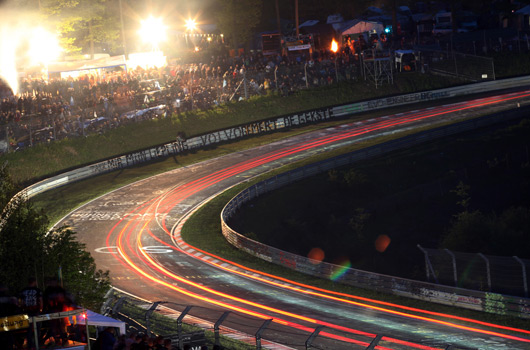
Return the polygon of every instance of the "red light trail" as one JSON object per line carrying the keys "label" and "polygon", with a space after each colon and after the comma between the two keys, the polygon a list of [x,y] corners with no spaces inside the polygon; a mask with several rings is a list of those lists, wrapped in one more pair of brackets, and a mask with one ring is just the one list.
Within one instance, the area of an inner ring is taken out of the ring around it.
{"label": "red light trail", "polygon": [[[273,319],[274,322],[310,333],[315,329],[271,314],[280,315],[311,324],[323,326],[353,335],[374,338],[374,334],[282,310],[231,295],[191,281],[171,272],[156,261],[144,250],[141,241],[142,236],[146,234],[170,249],[190,255],[222,270],[295,292],[390,314],[476,333],[505,338],[530,344],[530,339],[515,336],[494,331],[476,328],[418,315],[406,312],[411,312],[470,323],[491,328],[526,334],[530,334],[530,331],[493,324],[467,318],[424,310],[338,292],[330,291],[299,283],[277,276],[250,269],[182,242],[180,238],[180,227],[173,233],[167,228],[166,219],[172,209],[184,200],[224,180],[254,168],[277,160],[358,136],[456,112],[482,107],[530,96],[530,91],[515,93],[459,103],[447,106],[391,116],[387,118],[356,127],[356,123],[350,124],[354,129],[315,139],[310,142],[302,143],[231,166],[173,188],[162,195],[139,206],[114,225],[107,235],[106,243],[109,248],[114,240],[119,252],[112,255],[125,267],[133,271],[139,276],[178,293],[212,304],[264,319]],[[149,268],[173,281],[177,281],[212,295],[262,310],[260,312],[196,293],[169,283],[151,274]],[[162,218],[159,224],[167,235],[178,242],[175,246],[154,235],[148,227],[155,218]],[[384,336],[383,340],[417,349],[439,349]],[[327,332],[320,332],[324,336],[368,347],[369,343]],[[219,260],[219,263],[188,253],[190,249]],[[120,230],[119,228],[126,218],[130,219]],[[224,266],[227,263],[243,271]],[[376,307],[359,301],[380,305]],[[398,311],[383,307],[389,307],[402,310]],[[383,347],[375,347],[379,349],[388,349]]]}

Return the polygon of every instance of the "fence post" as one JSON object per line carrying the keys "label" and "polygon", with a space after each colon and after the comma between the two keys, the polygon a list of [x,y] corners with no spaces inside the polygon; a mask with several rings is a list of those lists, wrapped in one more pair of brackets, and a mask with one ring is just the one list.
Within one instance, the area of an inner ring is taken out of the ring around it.
{"label": "fence post", "polygon": [[382,339],[383,335],[377,335],[376,338],[374,338],[370,344],[365,350],[371,350],[375,349],[375,345],[376,347],[381,339]]}
{"label": "fence post", "polygon": [[219,329],[220,326],[224,321],[230,313],[230,311],[227,311],[222,314],[222,315],[217,321],[214,325],[214,345],[216,346],[220,346],[220,342]]}
{"label": "fence post", "polygon": [[243,73],[244,87],[245,98],[247,101],[249,97],[248,90],[246,74],[246,67]]}
{"label": "fence post", "polygon": [[436,283],[438,284],[438,281],[428,255],[428,252],[422,247],[418,243],[417,247],[424,253],[426,266],[426,273],[427,281],[430,281],[430,272],[431,272]]}
{"label": "fence post", "polygon": [[274,72],[275,81],[276,91],[278,91],[277,73],[278,67],[276,64]]}
{"label": "fence post", "polygon": [[451,256],[452,260],[453,270],[453,274],[455,285],[455,287],[459,287],[458,286],[457,269],[455,256],[450,250],[446,249],[443,249]]}
{"label": "fence post", "polygon": [[120,297],[114,306],[113,306],[112,310],[112,314],[115,315],[119,313],[123,304],[126,300],[125,297]]}
{"label": "fence post", "polygon": [[525,264],[519,257],[515,256],[513,256],[514,259],[521,264],[522,268],[523,283],[524,289],[524,294],[525,298],[528,298],[528,289],[526,273],[526,268]]}
{"label": "fence post", "polygon": [[258,330],[255,335],[256,339],[256,350],[261,350],[261,335],[264,330],[265,330],[272,321],[272,319],[268,319],[270,320],[266,320]]}
{"label": "fence post", "polygon": [[179,345],[179,349],[181,349],[183,348],[182,329],[182,325],[183,319],[189,312],[192,307],[193,306],[188,305],[181,313],[177,319],[177,331],[179,342],[178,347]]}
{"label": "fence post", "polygon": [[478,253],[479,256],[485,261],[486,265],[486,270],[488,286],[488,291],[491,292],[491,279],[490,266],[489,261],[486,256],[485,257],[482,253]]}
{"label": "fence post", "polygon": [[29,135],[30,145],[32,148],[33,144],[33,136],[32,132],[33,118],[31,113],[29,123]]}
{"label": "fence post", "polygon": [[305,76],[306,88],[309,88],[308,82],[307,71],[307,64],[306,62],[304,66]]}
{"label": "fence post", "polygon": [[146,331],[147,335],[151,336],[150,327],[150,317],[151,315],[156,309],[161,302],[159,301],[155,302],[151,305],[151,306],[146,312],[145,316],[146,326]]}
{"label": "fence post", "polygon": [[314,339],[320,332],[324,327],[323,325],[319,325],[313,332],[306,341],[305,344],[305,346],[306,350],[310,347],[312,342]]}

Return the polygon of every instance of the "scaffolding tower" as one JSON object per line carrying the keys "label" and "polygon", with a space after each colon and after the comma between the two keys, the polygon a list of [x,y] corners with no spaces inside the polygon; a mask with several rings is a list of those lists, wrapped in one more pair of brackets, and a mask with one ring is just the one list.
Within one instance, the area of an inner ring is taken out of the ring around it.
{"label": "scaffolding tower", "polygon": [[393,84],[393,67],[392,56],[389,51],[381,51],[373,49],[363,50],[361,54],[362,74],[365,80],[375,83],[376,88],[385,83]]}

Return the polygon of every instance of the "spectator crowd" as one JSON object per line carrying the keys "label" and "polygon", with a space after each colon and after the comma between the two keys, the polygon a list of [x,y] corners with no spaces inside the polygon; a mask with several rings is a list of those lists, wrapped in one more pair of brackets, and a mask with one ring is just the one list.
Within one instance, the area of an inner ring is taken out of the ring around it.
{"label": "spectator crowd", "polygon": [[[267,95],[274,91],[285,96],[301,89],[332,84],[338,75],[345,80],[353,80],[358,72],[358,56],[347,46],[337,57],[327,51],[315,52],[311,55],[300,55],[293,57],[278,55],[263,56],[260,52],[237,57],[213,56],[206,62],[169,65],[163,68],[124,70],[120,68],[97,74],[80,76],[76,78],[24,79],[20,85],[20,93],[16,95],[4,95],[0,104],[0,125],[6,126],[4,133],[0,127],[0,139],[8,138],[10,150],[27,147],[37,143],[101,132],[140,119],[152,118],[194,110],[205,110],[230,101],[237,101],[253,95]],[[335,73],[337,67],[340,74]]]}

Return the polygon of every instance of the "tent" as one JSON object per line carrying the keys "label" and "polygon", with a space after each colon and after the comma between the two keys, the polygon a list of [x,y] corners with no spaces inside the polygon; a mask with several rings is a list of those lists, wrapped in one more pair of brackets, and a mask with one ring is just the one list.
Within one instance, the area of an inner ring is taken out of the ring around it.
{"label": "tent", "polygon": [[112,327],[119,328],[120,334],[126,334],[125,322],[120,321],[97,313],[90,310],[86,310],[86,319],[82,317],[78,317],[77,323],[81,325],[85,325],[85,321],[87,318],[89,326],[106,327]]}
{"label": "tent", "polygon": [[49,63],[48,68],[48,72],[50,73],[69,72],[74,71],[87,70],[107,68],[117,67],[121,66],[126,67],[126,61],[124,55],[119,55],[121,56],[104,57],[92,60],[71,61],[59,62],[55,62]]}
{"label": "tent", "polygon": [[384,26],[381,22],[361,20],[353,20],[355,21],[350,21],[345,24],[340,30],[341,35],[349,35],[365,33],[364,32],[381,34],[384,30]]}

